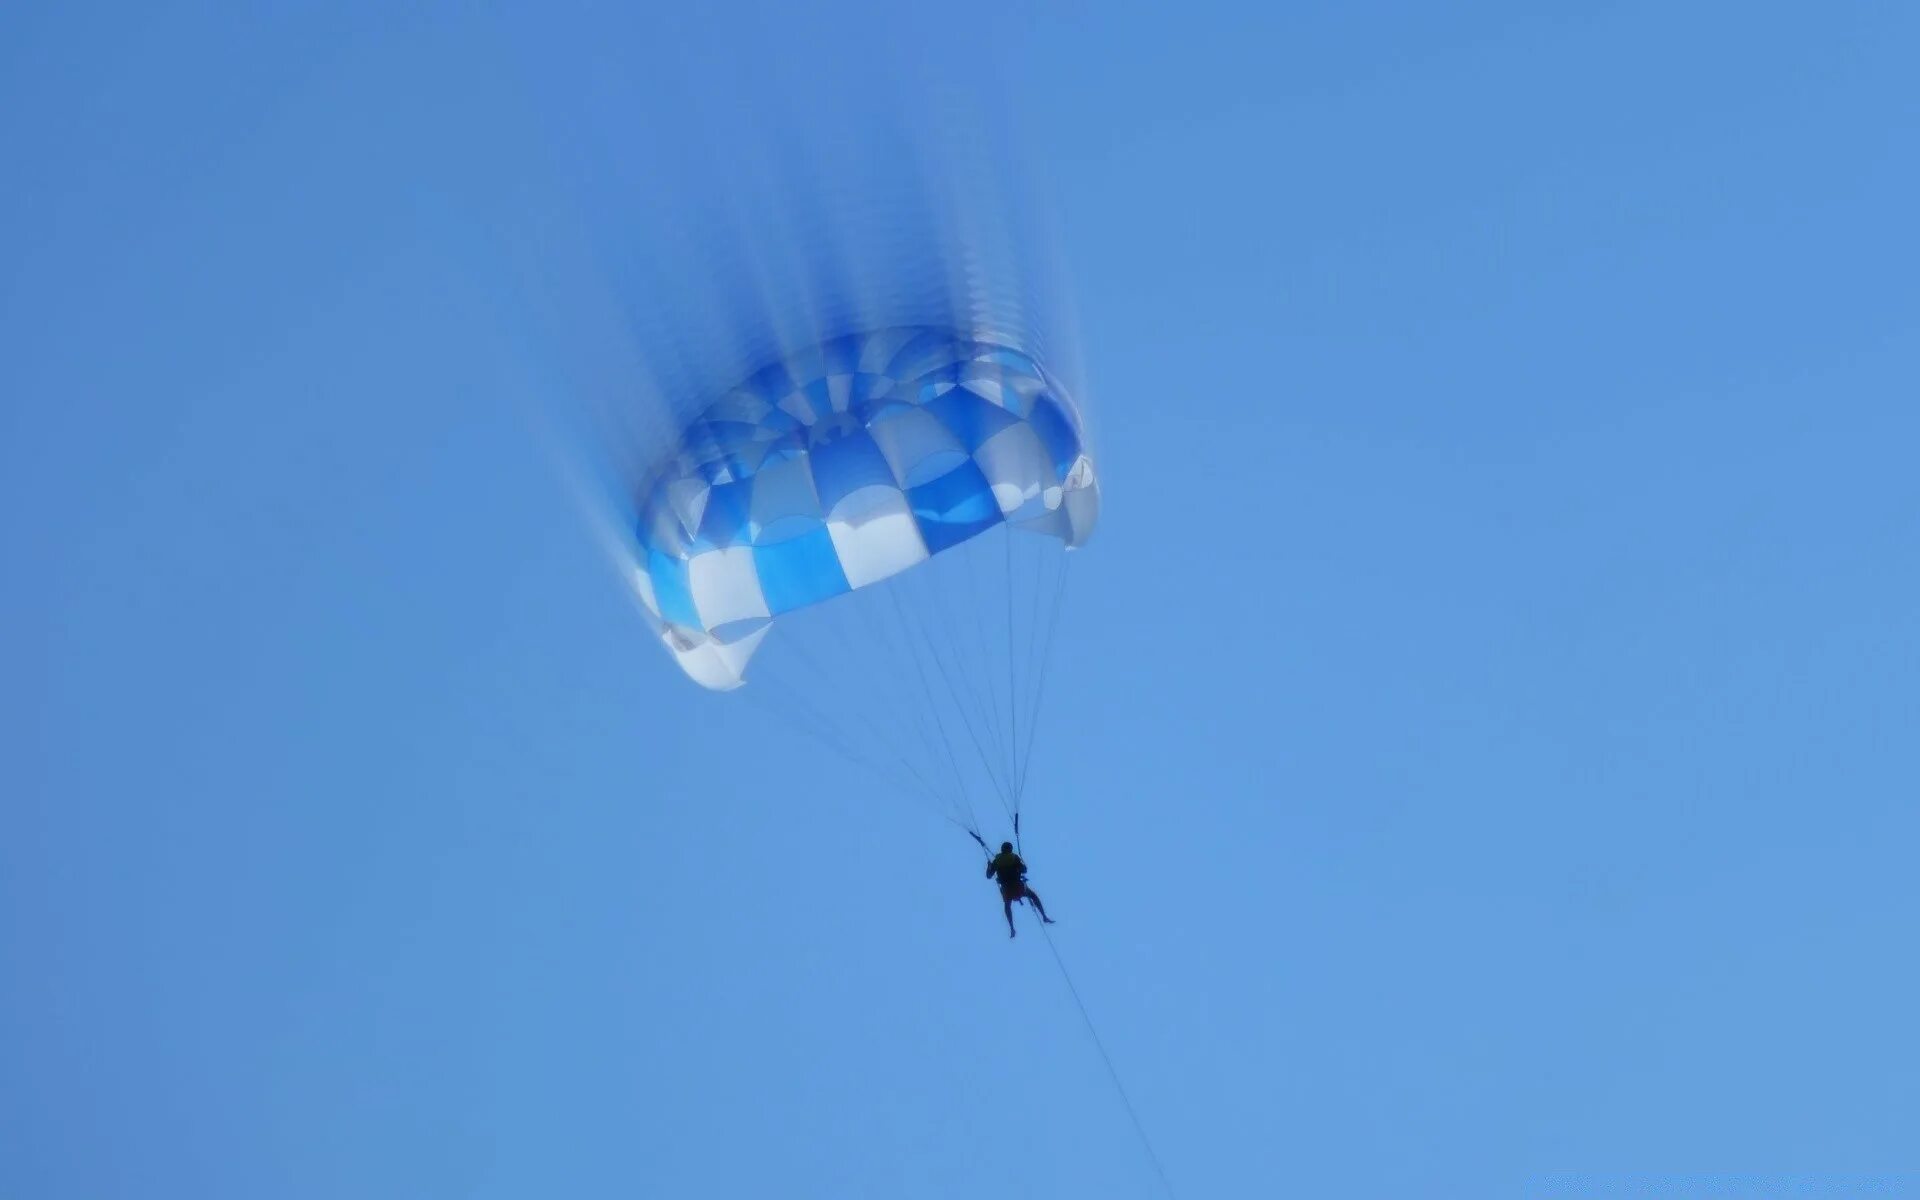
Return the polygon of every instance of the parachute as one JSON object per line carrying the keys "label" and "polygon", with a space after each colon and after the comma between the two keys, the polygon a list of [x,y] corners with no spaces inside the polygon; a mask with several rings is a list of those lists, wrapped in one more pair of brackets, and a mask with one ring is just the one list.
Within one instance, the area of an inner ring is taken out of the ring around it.
{"label": "parachute", "polygon": [[[767,708],[853,760],[948,808],[946,816],[988,850],[971,805],[982,776],[1002,801],[1018,838],[1020,806],[1070,552],[1087,542],[1099,514],[1099,484],[1082,412],[1036,358],[1012,345],[940,326],[912,326],[842,337],[765,367],[717,400],[685,427],[639,488],[635,587],[668,650],[688,677],[712,691],[754,693],[781,677]],[[1163,1186],[1174,1190],[1045,924],[1041,931]],[[762,670],[783,648],[794,652],[783,673]]]}
{"label": "parachute", "polygon": [[795,624],[791,684],[813,694],[774,706],[855,759],[885,766],[916,789],[940,799],[956,822],[975,832],[967,758],[1015,817],[1066,570],[1061,556],[1087,542],[1099,514],[1099,483],[1080,409],[1038,360],[1018,348],[955,330],[920,325],[844,336],[766,366],[699,413],[639,488],[635,587],[666,648],[689,678],[713,691],[754,690],[747,677],[764,643],[774,647]]}

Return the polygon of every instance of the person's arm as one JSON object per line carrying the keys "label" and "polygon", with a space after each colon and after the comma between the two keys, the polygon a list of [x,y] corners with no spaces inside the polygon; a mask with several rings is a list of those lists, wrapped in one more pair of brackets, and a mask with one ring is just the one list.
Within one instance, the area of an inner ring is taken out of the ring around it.
{"label": "person's arm", "polygon": [[989,859],[986,866],[986,877],[991,878],[994,873],[994,864],[992,859]]}

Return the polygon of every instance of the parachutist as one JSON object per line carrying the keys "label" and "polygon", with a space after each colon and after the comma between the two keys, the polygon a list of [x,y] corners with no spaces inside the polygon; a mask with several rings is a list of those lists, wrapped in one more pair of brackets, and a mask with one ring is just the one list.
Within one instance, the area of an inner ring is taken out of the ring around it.
{"label": "parachutist", "polygon": [[1044,923],[1056,923],[1047,916],[1040,898],[1026,883],[1026,866],[1010,842],[1003,842],[999,854],[988,860],[986,876],[997,878],[1011,938],[1017,935],[1011,910],[1014,902],[1024,899],[1030,902],[1039,913]]}

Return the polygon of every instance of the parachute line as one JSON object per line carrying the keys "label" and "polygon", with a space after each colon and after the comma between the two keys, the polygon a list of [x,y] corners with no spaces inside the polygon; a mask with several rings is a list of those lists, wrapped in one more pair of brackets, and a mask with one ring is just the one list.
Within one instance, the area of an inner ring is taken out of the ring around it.
{"label": "parachute line", "polygon": [[921,657],[907,627],[907,619],[896,592],[888,592],[901,627],[903,637],[926,701],[926,709],[932,713],[933,719],[941,734],[939,744],[952,771],[960,801],[966,810],[971,832],[977,833],[978,823],[966,794],[965,779],[953,751],[953,742],[946,732],[945,723],[938,705],[934,702],[932,689]]}
{"label": "parachute line", "polygon": [[1040,649],[1040,660],[1034,700],[1030,710],[1032,714],[1026,750],[1015,784],[1015,813],[1026,786],[1042,703],[1049,673],[1055,634],[1062,603],[1066,590],[1071,559],[1063,558],[1058,576],[1046,633]]}
{"label": "parachute line", "polygon": [[[1015,681],[1016,669],[1014,626],[1013,530],[1011,526],[1003,526],[1004,544],[1007,658],[1007,691],[1009,716],[1009,736],[1005,745],[1007,775],[1011,782],[1016,776],[1017,750],[1021,724],[1015,698]],[[1015,821],[1018,814],[1019,795],[1016,789],[1014,797]]]}
{"label": "parachute line", "polygon": [[[914,703],[912,698],[896,680],[894,684],[902,693],[894,698],[898,703],[897,707],[913,713],[915,727],[928,754],[929,769],[937,771],[940,755],[932,752],[934,742],[926,726],[926,713],[931,710],[935,720],[939,720],[938,706],[933,703],[931,691],[922,674],[921,681],[923,695],[927,702],[924,706]],[[951,763],[951,748],[943,729],[937,746],[947,751],[947,758],[954,771],[954,793],[950,796],[941,797],[955,815],[964,815],[967,828],[977,827],[977,818],[967,797],[964,779],[956,765]],[[828,622],[830,627],[848,653],[854,653],[852,642],[844,626],[836,622]],[[883,733],[869,715],[866,723],[876,742],[884,742]],[[824,667],[803,654],[802,659],[811,662],[817,676],[824,676],[826,672]],[[899,754],[900,759],[917,778],[924,780],[920,772],[913,769],[905,754]],[[884,622],[876,626],[891,647],[893,643]],[[912,654],[917,669],[919,659]]]}
{"label": "parachute line", "polygon": [[1094,1045],[1106,1067],[1107,1072],[1139,1138],[1143,1149],[1167,1196],[1176,1197],[1172,1183],[1154,1148],[1143,1123],[1128,1094],[1126,1089],[1059,952],[1046,925],[1042,924],[1041,931],[1065,983],[1080,1013]]}
{"label": "parachute line", "polygon": [[[951,800],[930,788],[923,779],[915,786],[914,780],[896,774],[884,763],[860,753],[838,736],[830,727],[808,722],[773,705],[766,704],[761,697],[756,696],[753,701],[766,711],[773,712],[795,730],[811,738],[824,747],[844,757],[854,764],[872,772],[883,781],[904,791],[920,791],[934,802],[952,808]],[[977,822],[962,823],[949,812],[939,814],[948,822],[964,829]],[[919,774],[902,758],[901,763],[917,779]]]}
{"label": "parachute line", "polygon": [[[1011,815],[1011,801],[997,776],[993,771],[991,761],[971,718],[963,708],[961,716],[973,747],[1001,799],[1002,804]],[[925,646],[949,691],[957,699],[959,694],[946,667],[945,661],[924,630],[920,629],[921,641]],[[897,592],[890,590],[888,594],[901,614],[902,623],[906,625],[907,619],[900,605]],[[956,661],[955,671],[960,670]]]}

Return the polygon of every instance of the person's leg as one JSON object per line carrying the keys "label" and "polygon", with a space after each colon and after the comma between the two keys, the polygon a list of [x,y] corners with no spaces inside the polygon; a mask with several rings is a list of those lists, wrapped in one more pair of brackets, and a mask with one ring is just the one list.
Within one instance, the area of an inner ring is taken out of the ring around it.
{"label": "person's leg", "polygon": [[1014,901],[1014,897],[1003,895],[1003,907],[1009,929],[1009,937],[1017,936],[1011,909]]}
{"label": "person's leg", "polygon": [[1025,898],[1031,902],[1042,918],[1044,923],[1056,923],[1046,915],[1043,904],[1037,894],[1030,887],[1025,890]]}

